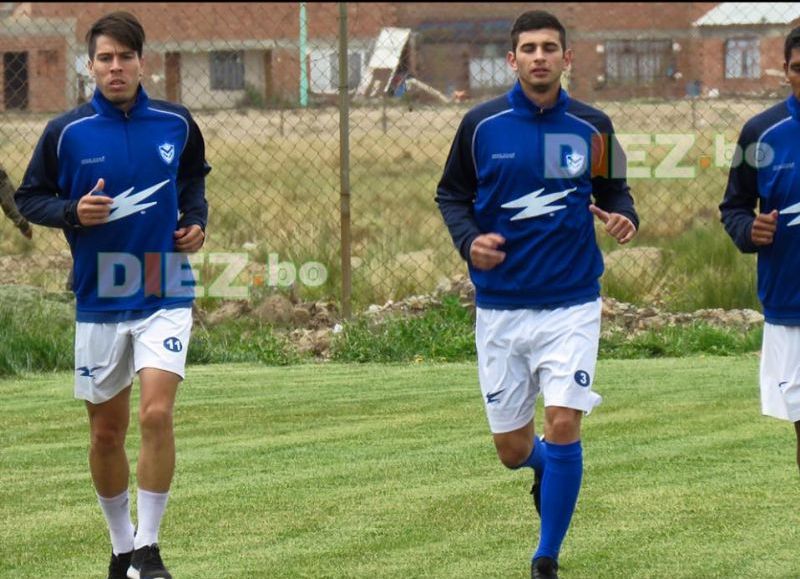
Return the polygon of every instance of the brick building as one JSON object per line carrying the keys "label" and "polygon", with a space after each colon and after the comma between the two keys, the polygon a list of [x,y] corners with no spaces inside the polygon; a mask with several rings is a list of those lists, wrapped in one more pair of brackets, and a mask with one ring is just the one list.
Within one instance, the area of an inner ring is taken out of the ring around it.
{"label": "brick building", "polygon": [[[92,91],[80,89],[91,82],[85,72],[85,35],[91,24],[104,14],[116,10],[129,10],[142,22],[147,36],[144,55],[145,76],[143,83],[152,96],[180,102],[194,108],[229,108],[245,102],[296,102],[300,80],[298,3],[27,3],[0,3],[0,51],[5,57],[2,78],[4,99],[0,100],[0,110],[14,108],[35,111],[59,111],[73,106]],[[310,59],[331,54],[338,45],[338,5],[334,3],[307,3],[307,47]],[[366,13],[369,18],[352,18],[349,28],[352,45],[366,53],[382,27],[392,23],[393,4],[364,5],[356,3],[349,6],[351,14]],[[319,71],[313,70],[315,85],[330,88],[330,79],[319,79]]]}
{"label": "brick building", "polygon": [[[129,10],[139,17],[147,32],[144,85],[153,96],[181,102],[192,108],[228,108],[243,105],[295,105],[304,85],[311,100],[331,98],[338,92],[338,48],[339,6],[335,3],[306,3],[305,43],[301,38],[300,3],[0,3],[0,46],[3,89],[0,110],[60,111],[91,95],[91,82],[85,72],[84,35],[93,21],[110,10]],[[788,2],[768,5],[727,3],[586,3],[549,3],[545,6],[563,21],[575,58],[570,77],[570,92],[587,101],[635,98],[678,98],[711,90],[726,94],[755,92],[780,86],[781,39],[797,19]],[[514,80],[504,60],[509,47],[508,31],[516,15],[533,7],[528,3],[409,3],[348,3],[348,76],[353,89],[370,73],[368,64],[381,30],[390,27],[410,31],[406,47],[396,47],[402,61],[400,69],[449,97],[459,92],[476,98],[503,90]],[[307,62],[301,74],[300,45],[306,46]],[[758,13],[747,21],[749,11]]]}
{"label": "brick building", "polygon": [[746,94],[762,96],[778,94],[784,81],[784,73],[781,66],[784,61],[784,39],[789,30],[800,25],[800,3],[722,3],[695,21],[694,26],[698,29],[701,47],[703,78],[706,94],[725,96]]}

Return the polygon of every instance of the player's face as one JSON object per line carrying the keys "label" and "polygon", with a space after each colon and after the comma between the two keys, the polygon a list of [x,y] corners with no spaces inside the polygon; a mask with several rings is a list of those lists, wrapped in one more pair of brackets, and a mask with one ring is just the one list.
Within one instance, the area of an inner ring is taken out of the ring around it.
{"label": "player's face", "polygon": [[564,51],[560,39],[559,32],[551,28],[521,32],[515,52],[508,51],[507,60],[512,69],[516,72],[523,87],[538,93],[543,93],[554,89],[560,82],[562,72],[570,65],[572,58],[571,50]]}
{"label": "player's face", "polygon": [[796,48],[792,50],[789,61],[784,64],[784,68],[787,80],[795,97],[800,99],[800,48]]}
{"label": "player's face", "polygon": [[125,46],[109,36],[101,35],[96,38],[96,48],[94,58],[89,61],[89,69],[96,82],[98,88],[103,95],[116,106],[126,112],[133,106],[142,74],[142,60],[134,49]]}

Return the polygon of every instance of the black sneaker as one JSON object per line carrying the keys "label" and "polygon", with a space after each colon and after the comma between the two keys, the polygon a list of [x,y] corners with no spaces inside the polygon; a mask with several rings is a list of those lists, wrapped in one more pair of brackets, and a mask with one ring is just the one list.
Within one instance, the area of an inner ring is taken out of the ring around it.
{"label": "black sneaker", "polygon": [[111,561],[110,561],[108,573],[108,579],[127,579],[127,575],[126,573],[129,567],[133,552],[133,551],[125,553],[122,553],[118,555],[112,553]]}
{"label": "black sneaker", "polygon": [[558,579],[557,570],[558,572],[558,562],[549,557],[540,557],[533,560],[531,566],[531,579]]}
{"label": "black sneaker", "polygon": [[541,478],[540,472],[534,469],[534,481],[530,493],[532,495],[536,512],[541,516]]}
{"label": "black sneaker", "polygon": [[154,544],[134,550],[130,566],[127,572],[127,579],[172,579],[172,577],[165,567],[160,556],[158,544]]}

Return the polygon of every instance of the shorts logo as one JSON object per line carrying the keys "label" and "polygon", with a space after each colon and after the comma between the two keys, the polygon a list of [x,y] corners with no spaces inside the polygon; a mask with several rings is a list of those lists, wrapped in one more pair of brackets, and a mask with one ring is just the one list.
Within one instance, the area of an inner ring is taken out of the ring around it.
{"label": "shorts logo", "polygon": [[76,372],[80,372],[80,376],[83,377],[95,378],[94,373],[96,370],[101,368],[101,366],[98,366],[90,368],[86,366],[76,368]]}
{"label": "shorts logo", "polygon": [[167,143],[158,146],[158,150],[160,155],[164,161],[168,164],[173,160],[174,156],[175,149],[173,144]]}
{"label": "shorts logo", "polygon": [[170,338],[165,339],[163,343],[164,347],[168,350],[175,353],[181,352],[183,347],[181,342],[178,338],[172,337],[168,337]]}
{"label": "shorts logo", "polygon": [[486,396],[486,403],[489,404],[497,403],[498,402],[498,398],[501,393],[504,392],[504,388],[499,390],[495,392],[489,393]]}
{"label": "shorts logo", "polygon": [[591,380],[589,375],[586,371],[580,370],[574,374],[574,379],[577,384],[582,387],[589,387]]}

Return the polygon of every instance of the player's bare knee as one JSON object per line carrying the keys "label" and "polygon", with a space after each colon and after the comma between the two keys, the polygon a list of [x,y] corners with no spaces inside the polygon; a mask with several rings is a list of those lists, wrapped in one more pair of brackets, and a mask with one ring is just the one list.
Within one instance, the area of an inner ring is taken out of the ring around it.
{"label": "player's bare knee", "polygon": [[509,469],[514,469],[519,467],[528,457],[532,449],[514,445],[497,446],[497,454],[502,464]]}
{"label": "player's bare knee", "polygon": [[91,443],[92,451],[101,454],[110,454],[115,452],[124,447],[126,432],[124,428],[118,425],[109,424],[103,425],[93,425],[91,432]]}
{"label": "player's bare knee", "polygon": [[172,428],[172,413],[170,410],[156,406],[152,406],[141,411],[139,417],[140,427],[143,435],[148,435],[152,436],[171,432]]}
{"label": "player's bare knee", "polygon": [[576,412],[560,412],[549,418],[546,437],[550,441],[562,444],[572,442],[580,437],[580,415]]}

